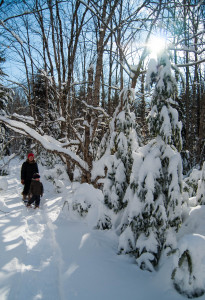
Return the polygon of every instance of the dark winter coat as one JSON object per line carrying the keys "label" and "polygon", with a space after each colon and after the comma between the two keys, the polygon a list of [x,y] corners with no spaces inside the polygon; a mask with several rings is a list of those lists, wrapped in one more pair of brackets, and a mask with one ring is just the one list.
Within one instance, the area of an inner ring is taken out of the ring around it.
{"label": "dark winter coat", "polygon": [[34,173],[39,173],[37,163],[35,161],[29,162],[28,160],[24,162],[21,169],[21,180],[27,181],[31,181],[31,180],[33,177]]}
{"label": "dark winter coat", "polygon": [[43,184],[41,182],[34,179],[32,179],[30,187],[30,189],[29,193],[36,196],[36,195],[38,196],[42,196],[44,191],[43,186]]}

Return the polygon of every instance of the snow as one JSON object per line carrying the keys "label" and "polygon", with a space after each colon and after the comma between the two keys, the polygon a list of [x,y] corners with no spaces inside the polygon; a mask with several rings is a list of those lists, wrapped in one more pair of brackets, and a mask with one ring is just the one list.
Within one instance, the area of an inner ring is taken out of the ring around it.
{"label": "snow", "polygon": [[4,176],[0,176],[0,191],[3,190],[7,190],[8,186],[8,184],[6,178]]}
{"label": "snow", "polygon": [[[204,255],[205,249],[205,237],[201,235],[197,234],[190,234],[184,236],[180,241],[178,250],[175,256],[174,264],[177,269],[175,277],[175,283],[179,285],[180,291],[185,293],[190,297],[195,294],[199,295],[204,292],[205,280],[205,259]],[[188,267],[186,272],[184,272],[183,268],[178,268],[178,264],[180,257],[182,257],[183,253],[187,253],[188,250],[192,260],[191,267],[191,272]]]}
{"label": "snow", "polygon": [[[171,278],[171,274],[177,261],[176,256],[162,257],[158,270],[151,273],[139,269],[134,259],[124,255],[117,255],[119,239],[113,230],[96,230],[94,226],[101,212],[103,199],[102,192],[87,184],[72,183],[67,179],[63,169],[57,166],[55,175],[53,170],[50,171],[51,178],[61,180],[62,184],[58,192],[53,182],[47,178],[49,171],[40,165],[41,180],[44,185],[45,193],[41,201],[40,210],[26,209],[21,200],[20,168],[22,163],[14,158],[9,165],[10,174],[4,177],[5,182],[4,189],[0,191],[0,293],[0,300],[33,299],[55,300],[76,299],[84,300],[125,299],[156,300],[160,299],[167,300],[180,300],[187,299],[175,291]],[[178,235],[179,253],[188,247],[194,254],[194,262],[197,267],[196,276],[202,280],[196,284],[204,288],[205,236],[205,206],[197,206],[187,208],[186,217]],[[84,217],[80,217],[76,210],[71,209],[71,204],[76,202],[81,204],[85,209],[89,206],[89,211]],[[204,295],[198,299],[205,299]]]}
{"label": "snow", "polygon": [[56,140],[50,136],[46,135],[41,136],[38,132],[26,125],[22,122],[12,120],[7,117],[1,116],[0,114],[0,122],[2,121],[4,122],[15,131],[20,133],[23,134],[29,134],[29,136],[31,136],[36,140],[41,143],[44,148],[53,152],[57,151],[58,152],[64,154],[66,154],[76,161],[82,168],[87,170],[89,168],[88,167],[85,161],[84,161],[78,156],[75,153],[68,149],[63,148],[63,144]]}
{"label": "snow", "polygon": [[146,75],[146,85],[147,89],[149,89],[152,81],[152,74],[155,73],[153,74],[157,73],[157,63],[155,59],[153,58],[151,59],[150,60],[148,65],[148,69]]}

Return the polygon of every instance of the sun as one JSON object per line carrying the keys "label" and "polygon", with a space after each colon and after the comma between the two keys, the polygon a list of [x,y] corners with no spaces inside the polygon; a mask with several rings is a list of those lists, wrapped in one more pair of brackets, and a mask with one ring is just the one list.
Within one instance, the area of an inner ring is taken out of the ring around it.
{"label": "sun", "polygon": [[152,55],[156,55],[160,52],[164,50],[166,46],[166,40],[164,38],[155,36],[151,38],[150,39],[148,43],[148,47],[150,51],[150,52]]}

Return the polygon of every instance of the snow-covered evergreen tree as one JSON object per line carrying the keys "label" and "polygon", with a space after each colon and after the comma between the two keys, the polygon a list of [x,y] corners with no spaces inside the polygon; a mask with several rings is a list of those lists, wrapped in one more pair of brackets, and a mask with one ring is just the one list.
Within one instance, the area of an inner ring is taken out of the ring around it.
{"label": "snow-covered evergreen tree", "polygon": [[[178,119],[177,111],[171,106],[174,102],[174,97],[176,90],[175,82],[171,74],[171,65],[168,57],[166,53],[160,55],[157,62],[151,61],[148,71],[148,84],[155,84],[155,88],[151,104],[151,111],[149,117],[150,130],[155,139],[149,142],[149,144],[139,149],[140,153],[134,162],[133,167],[130,186],[125,196],[125,200],[129,198],[129,204],[125,210],[121,225],[121,232],[119,246],[119,252],[132,253],[135,255],[138,264],[142,269],[153,270],[153,266],[157,265],[163,248],[167,246],[174,247],[175,242],[173,233],[178,229],[181,222],[181,204],[182,182],[182,167],[181,158],[176,148],[181,149],[181,125]],[[135,164],[138,166],[137,172]]]}
{"label": "snow-covered evergreen tree", "polygon": [[131,179],[131,182],[124,199],[130,199],[129,203],[124,213],[121,224],[122,233],[119,240],[119,252],[129,253],[133,255],[137,258],[137,262],[142,269],[153,270],[153,265],[157,264],[164,241],[164,232],[166,228],[166,215],[163,203],[163,197],[160,180],[156,180],[162,178],[162,169],[160,159],[160,151],[158,147],[156,147],[156,141],[154,140],[140,149],[140,153],[135,157]]}
{"label": "snow-covered evergreen tree", "polygon": [[147,78],[147,84],[151,85],[155,84],[155,88],[152,100],[152,108],[149,117],[150,130],[153,136],[157,136],[157,141],[161,154],[160,160],[161,159],[163,179],[161,183],[163,193],[165,197],[164,202],[168,220],[168,226],[177,229],[181,222],[181,204],[182,182],[182,166],[181,155],[177,152],[181,150],[182,146],[181,130],[182,126],[178,119],[178,112],[172,105],[176,104],[174,100],[175,98],[177,89],[175,80],[171,72],[171,66],[170,59],[167,53],[163,53],[159,54],[155,69],[150,71]]}
{"label": "snow-covered evergreen tree", "polygon": [[122,110],[117,116],[115,120],[115,132],[113,132],[110,142],[111,159],[108,165],[107,177],[105,182],[103,191],[105,199],[105,204],[116,213],[125,207],[127,203],[123,201],[124,196],[128,185],[130,181],[130,176],[133,162],[132,151],[136,149],[137,145],[136,146],[137,140],[135,128],[135,118],[134,113],[130,113],[130,105],[134,98],[134,94],[133,90],[129,89],[124,89],[121,94],[120,98],[122,102]]}
{"label": "snow-covered evergreen tree", "polygon": [[32,86],[33,90],[32,92],[33,110],[33,115],[36,121],[36,125],[40,128],[45,132],[55,138],[59,136],[60,132],[60,122],[58,122],[60,116],[58,112],[57,105],[57,101],[55,98],[53,90],[53,81],[51,77],[47,74],[45,70],[41,70],[36,73],[34,77],[34,82]]}
{"label": "snow-covered evergreen tree", "polygon": [[[104,154],[106,157],[106,163],[107,173],[104,182],[103,192],[104,196],[104,203],[108,209],[116,214],[122,210],[127,205],[127,201],[124,201],[124,196],[127,188],[130,182],[130,176],[132,168],[133,160],[133,153],[138,147],[138,140],[136,130],[135,114],[130,111],[130,106],[133,101],[134,97],[134,91],[128,88],[123,90],[120,95],[121,109],[119,110],[120,106],[118,106],[116,110],[119,113],[115,113],[113,119],[110,124],[110,136],[108,140],[108,144],[106,153]],[[109,219],[106,214],[105,222],[102,219],[98,222],[104,224],[102,227],[106,228],[105,223]],[[107,227],[111,227],[110,223]]]}
{"label": "snow-covered evergreen tree", "polygon": [[155,137],[159,135],[166,144],[173,145],[180,151],[182,147],[181,129],[182,129],[181,123],[178,119],[178,114],[177,110],[172,106],[177,104],[174,100],[175,96],[176,96],[177,88],[175,80],[171,73],[171,65],[170,60],[168,54],[165,52],[159,54],[157,61],[151,58],[148,69],[146,84],[147,86],[151,86],[155,83],[155,87],[152,99],[151,110],[148,118],[150,130],[151,134]]}
{"label": "snow-covered evergreen tree", "polygon": [[204,161],[201,173],[201,177],[198,183],[198,187],[197,191],[196,200],[199,205],[205,205],[205,163]]}
{"label": "snow-covered evergreen tree", "polygon": [[171,278],[172,278],[175,289],[181,294],[189,298],[197,298],[201,296],[205,293],[204,278],[204,259],[205,241],[203,236],[199,234],[187,234],[186,236],[182,237],[179,241],[177,249],[173,257],[174,267]]}

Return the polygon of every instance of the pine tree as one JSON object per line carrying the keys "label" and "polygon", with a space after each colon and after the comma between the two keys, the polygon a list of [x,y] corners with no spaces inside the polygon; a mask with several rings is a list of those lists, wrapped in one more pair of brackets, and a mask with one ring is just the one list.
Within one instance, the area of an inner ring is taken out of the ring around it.
{"label": "pine tree", "polygon": [[152,271],[153,267],[157,265],[163,245],[165,241],[165,232],[167,224],[167,218],[164,206],[164,198],[161,183],[163,179],[162,167],[160,159],[161,153],[156,140],[152,140],[149,144],[141,148],[138,155],[136,155],[132,170],[131,183],[126,194],[125,199],[130,199],[129,204],[124,213],[121,224],[121,233],[119,241],[119,252],[134,255],[140,268]]}
{"label": "pine tree", "polygon": [[60,126],[57,121],[59,117],[57,110],[57,104],[54,95],[53,91],[52,80],[44,70],[40,70],[34,77],[32,98],[33,102],[33,112],[36,123],[38,127],[42,129],[48,134],[56,138],[59,134],[60,130]]}
{"label": "pine tree", "polygon": [[[181,151],[182,145],[181,130],[182,126],[178,119],[178,111],[172,106],[175,105],[175,100],[177,89],[175,80],[171,73],[171,66],[170,59],[167,53],[166,52],[159,54],[156,69],[157,67],[157,72],[151,72],[150,81],[148,77],[147,83],[151,85],[155,83],[155,90],[153,96],[151,105],[152,107],[149,118],[150,130],[152,134],[157,137],[157,139],[161,153],[161,159],[163,179],[161,183],[163,192],[165,197],[164,204],[168,219],[169,226],[178,229],[181,222],[181,204],[182,180],[182,166],[181,157],[178,151]],[[160,139],[164,142],[162,146]]]}
{"label": "pine tree", "polygon": [[120,97],[123,104],[121,112],[117,116],[115,122],[115,131],[112,135],[110,142],[111,156],[110,164],[108,166],[107,179],[104,186],[104,190],[105,204],[116,213],[123,209],[127,203],[123,201],[124,196],[128,185],[129,185],[130,177],[133,161],[132,153],[134,145],[137,142],[135,129],[135,119],[134,114],[130,112],[130,105],[134,98],[133,90],[127,89],[122,92]]}
{"label": "pine tree", "polygon": [[175,80],[171,73],[171,65],[170,60],[168,54],[165,52],[158,55],[158,60],[154,62],[151,60],[148,67],[149,72],[148,73],[146,82],[147,86],[155,84],[155,88],[152,99],[151,107],[151,111],[148,118],[149,125],[151,134],[156,137],[156,136],[160,136],[165,143],[170,145],[174,145],[179,152],[182,147],[181,128],[182,130],[181,122],[178,121],[178,114],[177,110],[172,106],[177,104],[174,100],[177,92],[177,88]]}
{"label": "pine tree", "polygon": [[[134,98],[134,94],[132,89],[125,89],[120,93],[121,106],[121,110],[119,105],[116,110],[119,113],[115,113],[113,119],[110,124],[110,136],[108,140],[108,144],[106,153],[106,157],[108,157],[106,165],[107,169],[107,172],[103,187],[104,201],[105,204],[108,209],[108,213],[112,211],[116,215],[126,207],[128,201],[124,201],[124,197],[126,190],[129,185],[130,181],[130,176],[132,168],[133,160],[133,151],[138,148],[138,140],[136,130],[135,115],[130,110],[130,106],[132,103]],[[112,220],[109,219],[113,218],[106,215],[106,220],[108,221],[103,221],[104,217],[103,216],[99,222],[98,227],[111,227]],[[101,222],[103,226],[99,225]],[[107,225],[106,223],[111,223]]]}
{"label": "pine tree", "polygon": [[[137,262],[141,269],[146,269],[152,271],[154,266],[158,264],[161,253],[164,247],[174,247],[174,232],[179,228],[181,221],[181,202],[182,180],[182,170],[181,157],[177,150],[181,148],[181,125],[178,119],[178,112],[171,106],[174,102],[174,96],[176,91],[175,82],[171,74],[171,65],[168,57],[165,53],[160,55],[156,63],[151,62],[148,72],[148,84],[155,84],[155,88],[152,99],[151,106],[151,111],[149,117],[149,121],[151,136],[156,137],[145,146],[139,149],[140,153],[133,164],[132,179],[125,199],[129,198],[130,202],[125,211],[122,220],[119,247],[120,252],[131,253],[136,256]],[[134,165],[138,165],[138,171]]]}

